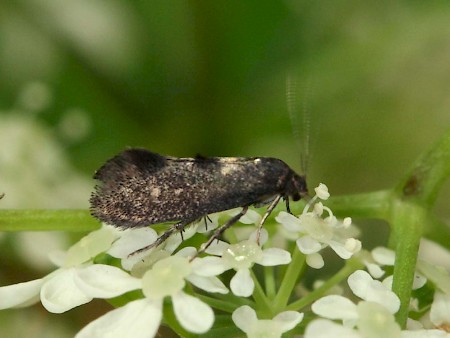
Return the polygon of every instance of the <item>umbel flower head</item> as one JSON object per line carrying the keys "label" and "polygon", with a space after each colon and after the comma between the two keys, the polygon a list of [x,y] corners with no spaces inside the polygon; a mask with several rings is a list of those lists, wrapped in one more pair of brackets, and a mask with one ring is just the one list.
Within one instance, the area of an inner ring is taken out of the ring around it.
{"label": "umbel flower head", "polygon": [[[193,264],[189,260],[196,252],[194,248],[188,247],[181,250],[176,254],[159,260],[148,270],[144,274],[140,280],[138,288],[142,290],[145,298],[132,301],[123,307],[118,308],[92,322],[78,333],[77,337],[104,337],[110,335],[116,337],[153,337],[159,328],[162,317],[163,301],[165,297],[170,297],[173,305],[175,315],[181,325],[187,330],[194,333],[203,333],[209,330],[214,321],[214,312],[207,304],[195,297],[184,292],[183,289],[187,281],[204,290],[212,293],[216,292],[226,294],[229,290],[215,277],[205,277],[197,275]],[[102,292],[92,286],[92,281],[85,281],[84,291],[94,297],[102,298]],[[130,288],[124,283],[124,292]]]}
{"label": "umbel flower head", "polygon": [[[235,234],[230,243],[214,241],[202,257],[196,257],[198,251],[192,247],[182,247],[182,240],[213,229],[218,223],[218,215],[213,215],[209,223],[201,221],[186,229],[183,235],[174,234],[162,245],[136,255],[129,254],[157,240],[158,235],[153,228],[129,229],[122,232],[108,225],[91,233],[70,248],[67,252],[51,256],[59,268],[42,279],[0,288],[0,308],[27,306],[40,301],[48,311],[56,313],[64,312],[88,302],[95,298],[108,299],[122,296],[126,304],[111,311],[91,322],[77,334],[77,338],[116,337],[150,338],[156,336],[161,323],[182,330],[188,334],[202,334],[215,329],[215,309],[221,310],[221,317],[227,314],[236,326],[234,333],[239,336],[241,330],[249,337],[279,337],[298,326],[304,315],[292,308],[286,309],[294,293],[299,274],[304,268],[304,260],[293,262],[294,256],[288,251],[275,247],[265,228],[261,230],[258,242],[256,230],[245,236]],[[330,209],[321,203],[329,197],[328,188],[322,184],[316,190],[316,194],[306,205],[301,215],[297,217],[282,211],[276,218],[289,233],[289,239],[295,236],[296,244],[294,248],[296,257],[305,255],[307,264],[319,269],[324,263],[319,250],[330,246],[342,259],[348,259],[360,250],[362,244],[351,236],[351,219],[337,220]],[[378,283],[361,272],[353,277],[355,285],[366,285],[353,292],[366,301],[374,303],[374,293],[398,307],[397,300],[390,290],[380,288]],[[346,300],[329,298],[329,312],[322,314],[319,301],[315,307],[316,313],[326,318],[330,311],[340,313],[339,306],[349,315],[348,322],[359,320],[359,305]],[[254,211],[250,211],[240,222],[244,224],[258,224],[261,216]],[[113,265],[97,264],[99,254]],[[175,316],[164,318],[168,306]],[[371,293],[367,285],[378,291]],[[388,308],[389,317],[395,309]],[[231,296],[225,284],[232,290]]]}
{"label": "umbel flower head", "polygon": [[[205,252],[221,257],[208,257],[197,259],[198,263],[203,265],[208,271],[198,272],[207,275],[212,272],[219,274],[233,268],[236,272],[230,282],[230,287],[234,295],[244,297],[249,297],[253,292],[255,286],[250,271],[254,264],[258,264],[264,266],[272,266],[288,264],[291,260],[290,253],[282,249],[274,248],[263,249],[257,244],[256,235],[255,231],[248,239],[232,245],[221,241],[214,242]],[[266,230],[262,228],[260,240],[262,246],[267,240],[268,236]]]}
{"label": "umbel flower head", "polygon": [[351,218],[347,217],[341,222],[334,216],[330,208],[326,207],[320,202],[316,203],[317,199],[326,200],[330,195],[325,184],[321,184],[315,189],[316,195],[308,202],[299,218],[286,212],[281,212],[275,219],[282,224],[286,231],[290,232],[297,238],[296,243],[299,250],[307,256],[306,261],[309,266],[313,268],[320,268],[324,266],[324,261],[319,251],[329,246],[343,259],[348,259],[361,250],[361,242],[354,238],[350,237],[351,233],[349,229],[352,223]]}

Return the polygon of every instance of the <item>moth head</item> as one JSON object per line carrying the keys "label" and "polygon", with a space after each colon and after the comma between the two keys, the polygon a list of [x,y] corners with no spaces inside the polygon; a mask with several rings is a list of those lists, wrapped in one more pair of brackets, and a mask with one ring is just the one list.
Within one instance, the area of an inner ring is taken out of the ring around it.
{"label": "moth head", "polygon": [[297,201],[304,197],[308,195],[308,191],[306,181],[306,177],[303,175],[299,175],[295,173],[292,176],[290,181],[288,185],[287,194],[291,197],[293,201]]}

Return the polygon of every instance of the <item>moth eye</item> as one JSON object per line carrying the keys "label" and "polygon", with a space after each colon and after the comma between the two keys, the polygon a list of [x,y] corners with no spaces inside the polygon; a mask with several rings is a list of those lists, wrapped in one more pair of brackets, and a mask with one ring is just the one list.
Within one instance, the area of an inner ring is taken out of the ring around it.
{"label": "moth eye", "polygon": [[292,199],[293,201],[297,201],[301,199],[301,196],[297,193],[296,193],[292,195]]}

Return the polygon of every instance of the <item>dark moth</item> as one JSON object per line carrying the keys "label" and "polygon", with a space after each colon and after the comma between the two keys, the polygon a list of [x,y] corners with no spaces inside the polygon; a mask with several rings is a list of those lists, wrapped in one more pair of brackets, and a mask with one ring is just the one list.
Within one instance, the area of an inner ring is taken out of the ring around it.
{"label": "dark moth", "polygon": [[122,228],[131,228],[166,222],[177,222],[174,226],[159,239],[155,245],[162,243],[166,238],[176,230],[181,230],[188,224],[205,217],[209,214],[243,206],[243,211],[225,224],[218,235],[242,216],[250,205],[258,206],[271,203],[261,223],[261,225],[282,197],[285,200],[289,211],[289,198],[295,201],[307,194],[305,177],[297,174],[285,163],[279,159],[265,157],[243,158],[238,157],[186,158],[179,158],[164,156],[142,149],[128,149],[108,161],[95,173],[94,178],[100,181],[90,199],[92,215],[105,223]]}

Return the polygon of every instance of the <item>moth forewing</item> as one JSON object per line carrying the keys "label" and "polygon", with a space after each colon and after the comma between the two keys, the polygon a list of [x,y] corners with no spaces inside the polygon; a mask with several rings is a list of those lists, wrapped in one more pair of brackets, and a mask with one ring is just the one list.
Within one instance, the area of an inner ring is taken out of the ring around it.
{"label": "moth forewing", "polygon": [[[93,175],[99,182],[90,200],[92,215],[102,221],[122,228],[139,227],[166,222],[177,222],[170,233],[163,235],[158,244],[176,230],[181,230],[188,224],[209,214],[239,207],[246,207],[284,198],[288,202],[290,197],[296,200],[307,193],[305,178],[294,172],[289,166],[279,159],[263,157],[259,158],[225,157],[201,158],[179,158],[163,156],[143,149],[128,149],[108,161]],[[267,210],[270,214],[276,203]]]}

